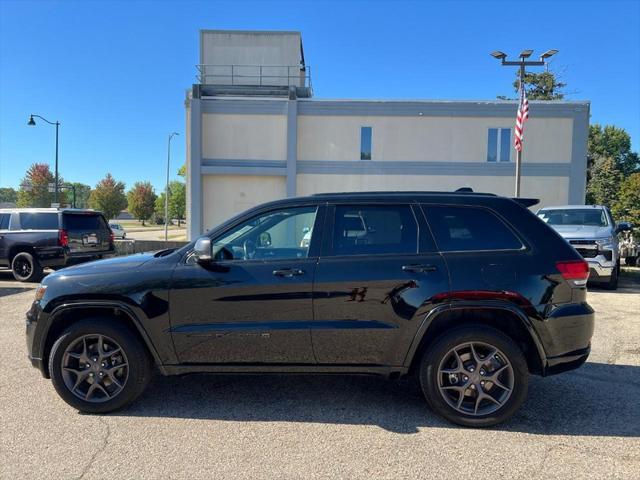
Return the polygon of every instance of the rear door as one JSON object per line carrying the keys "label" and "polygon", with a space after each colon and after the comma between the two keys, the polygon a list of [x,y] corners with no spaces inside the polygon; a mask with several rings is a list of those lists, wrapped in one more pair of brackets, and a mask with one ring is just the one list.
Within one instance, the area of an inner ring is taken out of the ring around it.
{"label": "rear door", "polygon": [[101,213],[95,212],[64,212],[62,216],[63,218],[62,228],[66,231],[69,240],[68,245],[71,254],[89,254],[109,250],[111,242],[111,231]]}
{"label": "rear door", "polygon": [[319,364],[370,365],[401,365],[422,320],[433,307],[439,296],[449,292],[449,284],[447,268],[440,254],[435,251],[435,246],[422,215],[413,206],[406,204],[362,204],[334,205],[328,213],[322,254],[317,265],[314,286],[314,321],[312,329],[312,338],[315,355]]}

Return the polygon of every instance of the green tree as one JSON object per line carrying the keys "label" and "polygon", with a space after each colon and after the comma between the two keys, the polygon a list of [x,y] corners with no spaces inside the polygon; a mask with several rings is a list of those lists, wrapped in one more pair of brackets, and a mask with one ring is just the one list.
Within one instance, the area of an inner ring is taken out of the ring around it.
{"label": "green tree", "polygon": [[184,178],[186,177],[186,163],[179,168],[178,172],[178,175]]}
{"label": "green tree", "polygon": [[178,226],[180,226],[182,220],[184,220],[186,212],[186,187],[185,183],[178,181],[171,181],[169,187],[170,194],[169,199],[169,210],[170,218],[174,219],[178,219]]}
{"label": "green tree", "polygon": [[617,167],[615,161],[609,157],[596,158],[592,172],[591,179],[587,187],[586,198],[586,203],[604,205],[611,207],[615,204],[618,198],[618,193],[624,177]]}
{"label": "green tree", "polygon": [[[563,89],[566,87],[566,83],[560,81],[557,75],[551,71],[540,72],[542,73],[525,72],[524,82],[528,100],[563,100],[566,94]],[[519,72],[516,72],[516,79],[513,83],[515,92],[519,93]],[[510,99],[505,96],[498,96],[499,99]]]}
{"label": "green tree", "polygon": [[623,220],[631,222],[635,229],[640,229],[640,171],[632,174],[624,180],[620,188],[617,201],[614,203],[612,211],[617,220]]}
{"label": "green tree", "polygon": [[164,223],[165,211],[165,198],[166,196],[164,191],[159,195],[158,195],[155,201],[154,222],[158,224]]}
{"label": "green tree", "polygon": [[153,187],[150,182],[136,182],[131,190],[127,193],[128,209],[130,213],[134,215],[137,219],[141,220],[143,225],[145,225],[145,221],[150,219],[154,213],[156,197]]}
{"label": "green tree", "polygon": [[125,189],[125,184],[114,179],[110,173],[103,178],[90,193],[89,202],[90,207],[103,212],[107,219],[112,219],[117,217],[121,210],[127,208],[127,200],[124,193]]}
{"label": "green tree", "polygon": [[[50,207],[55,199],[54,188],[52,188],[55,183],[55,178],[50,169],[48,164],[35,163],[30,166],[21,182],[17,197],[16,203],[18,207]],[[65,203],[65,195],[63,191],[59,189],[59,203]],[[63,185],[63,180],[59,177],[59,184]]]}
{"label": "green tree", "polygon": [[0,188],[0,202],[16,203],[17,199],[17,192],[14,188],[8,187],[4,187]]}
{"label": "green tree", "polygon": [[[89,208],[89,202],[91,191],[91,186],[78,182],[74,182],[66,185],[72,185],[75,189],[75,204],[76,208]],[[72,204],[73,198],[73,190],[70,188],[66,189],[67,198]]]}
{"label": "green tree", "polygon": [[626,176],[638,171],[640,171],[640,160],[637,152],[631,152],[631,139],[629,134],[622,128],[611,125],[602,126],[598,124],[594,124],[589,126],[588,149],[588,174],[587,178],[590,179],[592,169],[596,158],[607,157],[612,158],[615,162],[618,169]]}

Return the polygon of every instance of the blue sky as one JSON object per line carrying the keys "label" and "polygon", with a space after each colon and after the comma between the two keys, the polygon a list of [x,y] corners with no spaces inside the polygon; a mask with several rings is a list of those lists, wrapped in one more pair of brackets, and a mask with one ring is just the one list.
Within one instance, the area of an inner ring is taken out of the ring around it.
{"label": "blue sky", "polygon": [[194,81],[199,29],[274,29],[302,31],[306,62],[311,65],[316,98],[487,99],[511,93],[512,69],[502,68],[488,53],[497,49],[513,54],[527,47],[539,52],[552,48],[560,50],[552,65],[568,85],[570,100],[591,100],[592,122],[618,125],[630,132],[636,151],[640,145],[640,1],[466,2],[301,1],[291,2],[141,1],[102,2],[80,1],[22,1],[0,0],[0,186],[16,186],[32,162],[53,162],[54,128],[41,123],[36,128],[25,125],[31,112],[60,122],[60,172],[65,179],[93,185],[109,171],[129,187],[135,180],[149,180],[158,188],[164,185],[167,134],[175,130],[182,135],[173,141],[172,155],[173,171],[185,161],[183,95]]}

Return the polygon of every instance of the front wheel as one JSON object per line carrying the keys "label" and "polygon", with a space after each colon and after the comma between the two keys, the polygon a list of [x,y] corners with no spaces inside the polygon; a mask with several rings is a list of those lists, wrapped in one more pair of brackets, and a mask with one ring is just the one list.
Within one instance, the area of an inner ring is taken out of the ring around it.
{"label": "front wheel", "polygon": [[522,352],[512,339],[497,329],[481,325],[472,325],[457,328],[445,333],[429,346],[422,359],[420,367],[420,384],[428,403],[437,414],[454,423],[465,426],[478,427],[488,427],[504,422],[518,410],[526,398],[528,385],[528,370],[526,361]]}
{"label": "front wheel", "polygon": [[609,290],[615,290],[618,288],[619,280],[619,275],[620,267],[619,262],[613,269],[609,281],[604,284],[605,288]]}
{"label": "front wheel", "polygon": [[85,319],[73,324],[65,330],[53,345],[49,361],[49,369],[54,387],[63,400],[80,411],[91,413],[106,413],[120,408],[135,400],[144,390],[150,378],[151,372],[151,361],[145,348],[130,329],[114,320],[108,319]]}

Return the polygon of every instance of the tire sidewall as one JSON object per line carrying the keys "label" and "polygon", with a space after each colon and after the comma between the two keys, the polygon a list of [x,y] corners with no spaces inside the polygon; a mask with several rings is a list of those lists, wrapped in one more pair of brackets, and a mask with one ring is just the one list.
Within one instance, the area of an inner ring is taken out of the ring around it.
{"label": "tire sidewall", "polygon": [[[428,403],[434,411],[449,421],[460,425],[472,427],[489,427],[503,422],[510,418],[520,407],[526,398],[528,387],[528,369],[526,361],[521,351],[512,339],[498,330],[487,326],[475,325],[456,329],[444,334],[429,346],[423,357],[419,374],[421,387]],[[481,416],[466,415],[456,411],[445,400],[440,392],[438,384],[438,367],[443,357],[454,347],[467,342],[482,342],[498,348],[507,358],[512,366],[514,374],[514,388],[512,394],[503,407],[493,413]]]}
{"label": "tire sidewall", "polygon": [[[39,281],[42,277],[42,268],[37,260],[31,253],[27,252],[18,252],[13,258],[11,264],[12,271],[15,279],[21,282],[30,282]],[[15,266],[16,261],[21,261],[19,260],[24,260],[30,263],[31,267],[31,271],[30,275],[25,277],[17,273]]]}
{"label": "tire sidewall", "polygon": [[[87,319],[75,323],[65,330],[53,345],[49,359],[49,370],[53,385],[57,392],[66,403],[81,411],[89,413],[106,413],[119,409],[135,400],[142,392],[148,383],[151,375],[151,362],[145,349],[128,327],[117,323],[113,320],[97,319]],[[110,337],[120,345],[126,355],[129,369],[127,381],[120,393],[114,398],[102,403],[92,403],[81,399],[72,393],[65,384],[62,374],[62,358],[67,347],[79,337],[88,334],[100,334]]]}

